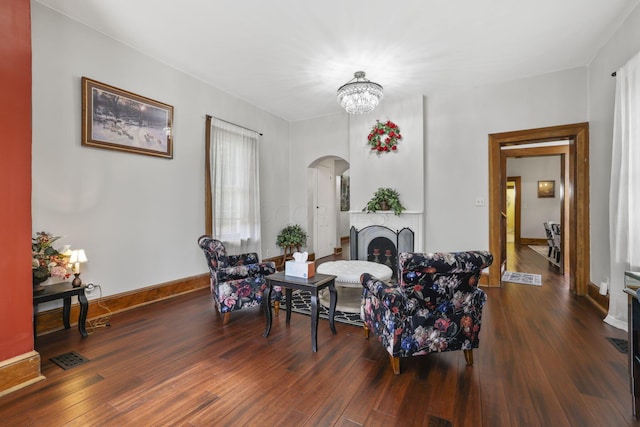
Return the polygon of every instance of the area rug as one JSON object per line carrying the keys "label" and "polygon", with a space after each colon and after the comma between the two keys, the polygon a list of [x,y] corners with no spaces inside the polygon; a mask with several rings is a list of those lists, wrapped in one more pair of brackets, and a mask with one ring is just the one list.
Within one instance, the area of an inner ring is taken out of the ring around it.
{"label": "area rug", "polygon": [[521,284],[536,286],[542,286],[541,279],[541,275],[537,274],[523,273],[517,272],[505,271],[502,277],[502,281],[514,283]]}
{"label": "area rug", "polygon": [[[310,294],[309,292],[295,289],[292,292],[292,312],[303,314],[310,316],[311,311]],[[363,323],[359,313],[348,313],[336,310],[334,316],[334,321],[353,325],[362,327]],[[318,302],[319,312],[320,318],[328,319],[328,309]],[[283,294],[283,300],[281,303],[281,310],[285,309],[285,298]]]}
{"label": "area rug", "polygon": [[531,249],[542,256],[549,262],[559,267],[559,263],[552,257],[548,257],[547,255],[550,247],[546,246],[532,245],[528,245]]}

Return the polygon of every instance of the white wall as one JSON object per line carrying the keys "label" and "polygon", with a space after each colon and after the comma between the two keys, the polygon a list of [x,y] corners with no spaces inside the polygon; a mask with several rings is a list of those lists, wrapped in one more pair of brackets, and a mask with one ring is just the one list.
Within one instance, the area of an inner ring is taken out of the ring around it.
{"label": "white wall", "polygon": [[[428,94],[425,112],[426,140],[426,200],[425,246],[427,251],[438,251],[488,249],[488,134],[588,121],[587,108],[587,67],[572,69],[515,81],[504,82],[452,92]],[[484,207],[475,207],[476,198],[483,198],[487,202]]]}
{"label": "white wall", "polygon": [[[377,109],[367,114],[350,116],[349,137],[351,188],[351,211],[360,212],[366,205],[378,188],[387,187],[397,190],[400,196],[400,201],[407,210],[422,213],[424,209],[424,136],[423,96],[415,96],[406,99],[396,100],[391,96],[387,96]],[[402,136],[396,152],[377,154],[371,150],[366,139],[377,120],[382,121],[390,120],[399,126]]]}
{"label": "white wall", "polygon": [[[307,169],[326,159],[343,159],[349,163],[349,170],[351,190],[350,209],[359,213],[378,187],[392,187],[399,191],[403,205],[409,210],[423,213],[424,195],[423,186],[424,166],[423,97],[419,96],[399,100],[392,97],[386,98],[375,111],[362,115],[347,115],[346,113],[291,123],[291,138],[290,177],[289,181],[291,210],[288,222],[301,224],[311,236],[308,242],[308,247],[313,247],[313,173]],[[391,120],[400,126],[403,137],[398,146],[398,152],[379,155],[372,153],[367,143],[367,136],[376,121]],[[348,236],[349,223],[340,222],[337,239],[346,228]]]}
{"label": "white wall", "polygon": [[309,169],[325,159],[344,160],[349,162],[348,141],[348,128],[349,118],[346,113],[342,113],[323,117],[291,123],[290,154],[288,173],[289,202],[291,210],[286,214],[288,223],[301,225],[310,236],[307,243],[308,248],[314,248],[313,231],[313,188],[314,182]]}
{"label": "white wall", "polygon": [[613,133],[613,126],[615,87],[615,78],[610,74],[626,63],[628,59],[640,50],[640,7],[636,7],[618,31],[602,47],[589,66],[589,98],[588,102],[590,127],[590,171],[591,273],[591,282],[598,284],[609,279],[610,275],[609,259],[610,255],[609,240],[609,188],[611,168],[611,148]]}
{"label": "white wall", "polygon": [[[521,176],[520,198],[521,206],[521,238],[530,238],[547,239],[543,224],[546,220],[561,223],[561,201],[560,194],[561,172],[561,158],[558,154],[554,156],[547,156],[516,158],[507,158],[507,176]],[[555,198],[537,198],[538,180],[555,180]]]}
{"label": "white wall", "polygon": [[[59,243],[85,249],[89,260],[82,273],[85,282],[91,281],[101,285],[105,296],[208,272],[203,255],[196,242],[204,230],[204,137],[205,115],[209,114],[262,132],[260,163],[263,252],[274,244],[277,233],[286,222],[289,209],[288,181],[289,175],[289,123],[254,107],[100,34],[37,3],[32,3],[33,84],[33,173],[32,218],[34,232],[45,230],[65,237]],[[81,76],[87,77],[172,105],[174,109],[174,156],[172,160],[81,146]]]}

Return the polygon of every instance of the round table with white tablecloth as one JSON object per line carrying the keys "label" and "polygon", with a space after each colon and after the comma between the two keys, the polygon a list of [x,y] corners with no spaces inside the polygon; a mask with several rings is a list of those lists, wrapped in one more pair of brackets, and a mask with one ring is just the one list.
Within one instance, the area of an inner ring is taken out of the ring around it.
{"label": "round table with white tablecloth", "polygon": [[[336,309],[340,311],[352,313],[359,313],[361,304],[362,286],[360,282],[360,276],[364,273],[368,273],[383,281],[387,281],[391,279],[393,273],[391,268],[383,264],[368,261],[354,260],[350,261],[343,260],[337,261],[326,262],[317,266],[317,272],[323,274],[336,275],[335,284],[338,295]],[[329,297],[328,292],[320,294],[320,301],[322,305],[329,307]]]}

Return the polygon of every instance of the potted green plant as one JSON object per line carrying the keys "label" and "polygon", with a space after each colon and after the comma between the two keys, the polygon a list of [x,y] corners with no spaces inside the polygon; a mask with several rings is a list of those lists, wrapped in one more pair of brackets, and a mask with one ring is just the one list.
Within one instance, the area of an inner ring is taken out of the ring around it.
{"label": "potted green plant", "polygon": [[282,229],[278,235],[276,241],[277,246],[284,248],[289,247],[294,247],[298,248],[302,247],[306,245],[307,237],[306,232],[302,229],[300,225],[294,224],[296,225],[289,225]]}
{"label": "potted green plant", "polygon": [[399,199],[399,194],[396,190],[389,188],[384,188],[380,187],[374,194],[373,198],[368,202],[363,211],[370,212],[375,212],[379,210],[393,210],[394,214],[398,215],[406,209],[401,203]]}
{"label": "potted green plant", "polygon": [[306,233],[299,224],[292,225],[288,225],[277,234],[276,244],[283,249],[283,254],[282,259],[277,268],[283,268],[286,261],[293,258],[294,248],[298,251],[300,251],[300,247],[305,246],[308,237]]}

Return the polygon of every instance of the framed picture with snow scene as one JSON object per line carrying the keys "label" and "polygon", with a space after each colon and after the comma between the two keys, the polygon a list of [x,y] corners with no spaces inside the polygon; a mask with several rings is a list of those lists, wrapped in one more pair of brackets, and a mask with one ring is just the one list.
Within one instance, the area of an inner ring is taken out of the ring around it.
{"label": "framed picture with snow scene", "polygon": [[173,142],[172,138],[173,110],[171,106],[82,76],[82,145],[173,159]]}

